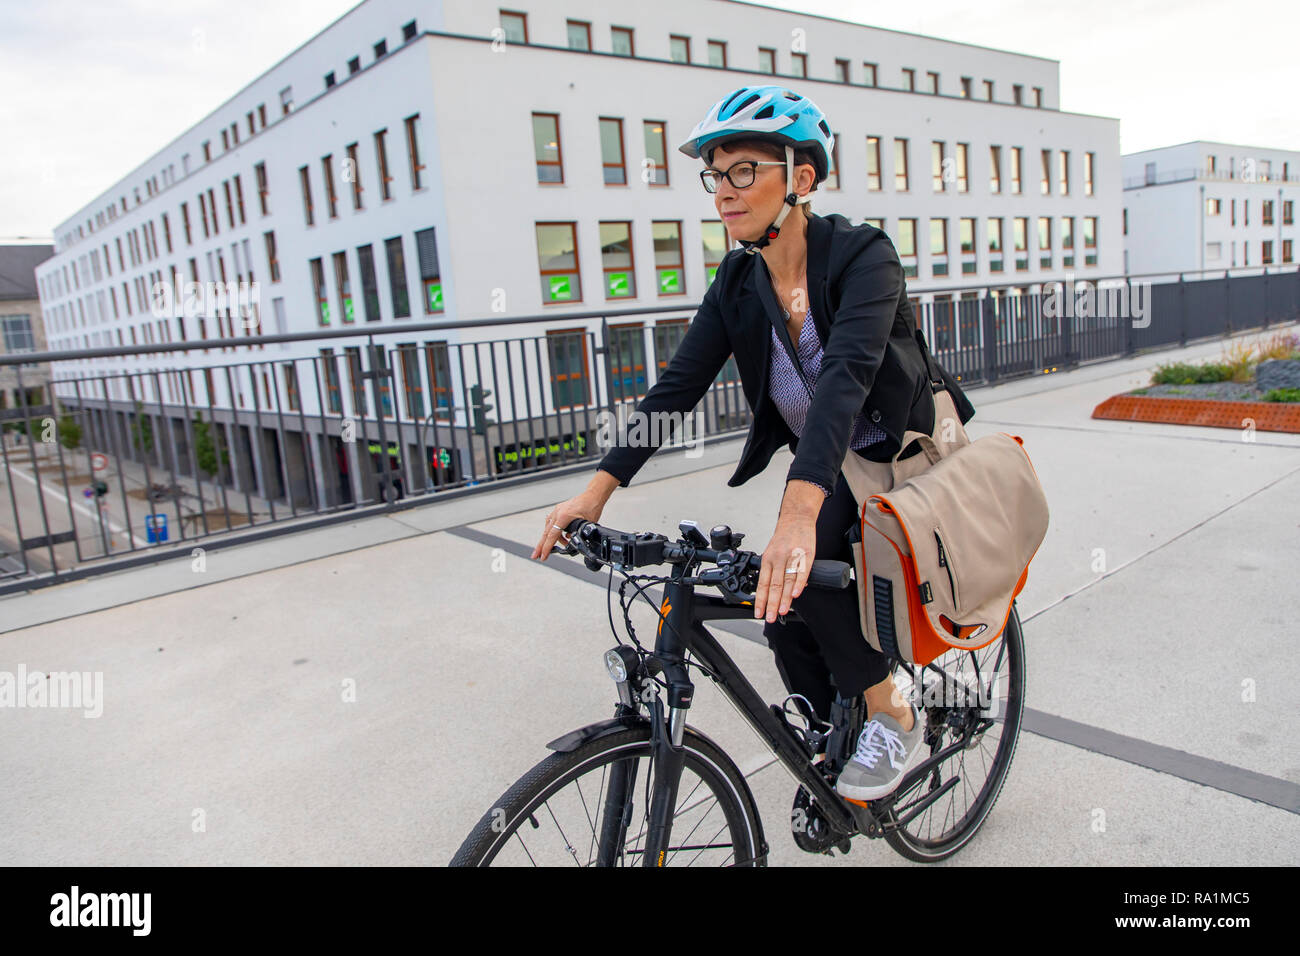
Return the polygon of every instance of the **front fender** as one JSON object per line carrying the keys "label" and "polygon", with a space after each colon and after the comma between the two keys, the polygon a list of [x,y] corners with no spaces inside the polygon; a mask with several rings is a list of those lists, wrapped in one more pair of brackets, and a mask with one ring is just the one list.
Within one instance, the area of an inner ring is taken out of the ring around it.
{"label": "front fender", "polygon": [[591,741],[626,730],[642,727],[649,729],[649,719],[643,715],[627,714],[585,726],[569,732],[547,743],[547,749],[559,752],[571,752]]}

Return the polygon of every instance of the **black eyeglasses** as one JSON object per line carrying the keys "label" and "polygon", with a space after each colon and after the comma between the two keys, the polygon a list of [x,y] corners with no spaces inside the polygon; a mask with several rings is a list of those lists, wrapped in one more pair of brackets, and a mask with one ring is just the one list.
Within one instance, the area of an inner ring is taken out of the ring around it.
{"label": "black eyeglasses", "polygon": [[785,166],[785,162],[764,162],[747,160],[735,163],[725,172],[713,169],[706,169],[700,172],[700,177],[706,191],[710,193],[716,193],[720,180],[725,177],[736,189],[743,189],[752,185],[756,176],[756,167],[761,166]]}

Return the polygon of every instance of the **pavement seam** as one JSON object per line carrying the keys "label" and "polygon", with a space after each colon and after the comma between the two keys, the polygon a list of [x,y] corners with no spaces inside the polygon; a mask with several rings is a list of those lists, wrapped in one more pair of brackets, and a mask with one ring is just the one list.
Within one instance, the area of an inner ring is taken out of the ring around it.
{"label": "pavement seam", "polygon": [[[1024,707],[1021,730],[1085,750],[1291,812],[1300,815],[1300,784],[1169,747],[1031,708]],[[450,534],[532,560],[531,550],[515,541],[465,525],[446,529]],[[590,584],[599,585],[594,573],[573,561],[553,565],[554,570]],[[724,630],[766,646],[766,640],[753,637],[742,625],[729,622],[710,622],[711,629]],[[777,761],[773,759],[744,775],[749,778]],[[1181,533],[1178,537],[1214,518],[1216,514]],[[1041,610],[1025,620],[1031,620],[1041,614]],[[1265,490],[1267,484],[1252,494]]]}

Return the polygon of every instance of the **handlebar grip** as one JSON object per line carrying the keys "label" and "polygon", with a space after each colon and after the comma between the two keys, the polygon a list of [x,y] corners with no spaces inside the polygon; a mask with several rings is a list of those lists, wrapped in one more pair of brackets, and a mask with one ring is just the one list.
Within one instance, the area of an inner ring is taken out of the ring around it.
{"label": "handlebar grip", "polygon": [[807,583],[811,586],[828,589],[843,589],[849,586],[851,567],[848,563],[836,560],[819,559],[812,562]]}

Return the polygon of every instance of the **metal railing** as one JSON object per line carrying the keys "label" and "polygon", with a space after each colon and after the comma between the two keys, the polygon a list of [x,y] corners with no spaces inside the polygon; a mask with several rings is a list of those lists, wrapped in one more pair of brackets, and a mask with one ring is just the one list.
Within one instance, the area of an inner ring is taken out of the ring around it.
{"label": "metal railing", "polygon": [[[0,356],[0,367],[15,366],[22,405],[1,423],[0,471],[9,513],[0,508],[0,594],[177,556],[194,557],[193,546],[209,549],[355,518],[362,508],[379,513],[598,464],[624,410],[646,394],[671,359],[697,304],[619,312],[589,312],[256,336],[177,343]],[[1007,294],[1005,287],[966,287],[981,297],[918,302],[915,316],[937,358],[965,385],[988,384],[1248,328],[1262,328],[1300,318],[1300,272],[1288,271],[1124,279],[1101,283],[1090,308],[1049,284],[1033,294]],[[731,357],[694,411],[698,442],[742,433],[753,420]],[[44,405],[25,404],[21,363],[50,362],[56,376]],[[460,341],[486,327],[550,325],[536,335]],[[261,354],[241,361],[211,362],[217,349],[251,349]],[[96,360],[95,369],[77,369],[81,360]]]}

